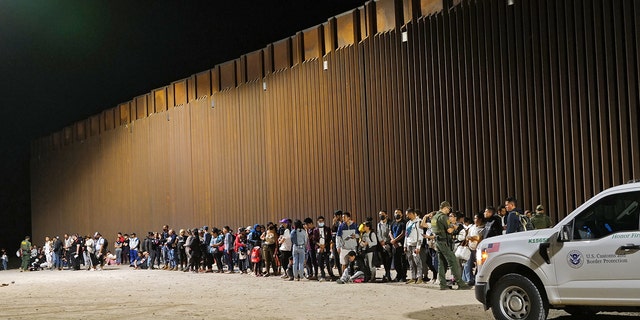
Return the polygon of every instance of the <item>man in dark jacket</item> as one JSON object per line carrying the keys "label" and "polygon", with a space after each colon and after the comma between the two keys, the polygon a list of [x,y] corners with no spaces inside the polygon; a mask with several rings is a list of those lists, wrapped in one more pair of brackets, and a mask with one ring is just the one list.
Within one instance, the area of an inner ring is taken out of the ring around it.
{"label": "man in dark jacket", "polygon": [[487,206],[484,212],[485,221],[486,221],[484,232],[481,239],[486,239],[495,236],[502,235],[502,219],[496,213],[496,209],[491,206]]}
{"label": "man in dark jacket", "polygon": [[312,236],[313,242],[315,245],[315,250],[317,250],[317,265],[319,266],[321,275],[319,281],[326,281],[325,266],[330,279],[334,279],[333,268],[330,262],[330,256],[331,252],[330,245],[332,237],[332,232],[330,227],[325,224],[325,220],[323,216],[319,216],[317,220],[318,226],[313,229]]}

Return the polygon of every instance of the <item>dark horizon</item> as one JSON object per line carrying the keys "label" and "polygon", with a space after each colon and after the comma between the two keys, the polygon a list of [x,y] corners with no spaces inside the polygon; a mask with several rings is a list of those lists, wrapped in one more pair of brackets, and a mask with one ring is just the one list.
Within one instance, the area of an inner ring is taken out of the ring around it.
{"label": "dark horizon", "polygon": [[[72,1],[53,3],[45,1],[0,3],[0,79],[0,114],[5,120],[0,137],[0,169],[4,178],[0,188],[0,247],[11,252],[31,229],[30,184],[30,144],[37,138],[48,135],[74,123],[114,107],[135,97],[256,50],[308,28],[325,22],[330,18],[362,5],[366,1],[322,1],[302,2],[289,0],[283,1],[224,3],[205,1],[186,3],[143,1],[121,3]],[[34,243],[41,243],[42,239],[34,239]]]}

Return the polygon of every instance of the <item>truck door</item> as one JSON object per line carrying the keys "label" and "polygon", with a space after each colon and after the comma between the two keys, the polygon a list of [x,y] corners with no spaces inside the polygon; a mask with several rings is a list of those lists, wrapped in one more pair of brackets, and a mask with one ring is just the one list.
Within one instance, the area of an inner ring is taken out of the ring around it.
{"label": "truck door", "polygon": [[570,227],[571,232],[568,241],[559,244],[553,257],[553,263],[556,269],[558,292],[563,304],[596,305],[638,305],[640,301],[640,216],[640,191],[623,192],[606,196],[594,203],[574,218]]}

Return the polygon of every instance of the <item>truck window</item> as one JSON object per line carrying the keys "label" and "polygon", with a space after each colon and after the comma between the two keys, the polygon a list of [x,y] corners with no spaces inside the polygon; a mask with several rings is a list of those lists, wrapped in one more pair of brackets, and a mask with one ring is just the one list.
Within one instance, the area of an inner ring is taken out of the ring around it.
{"label": "truck window", "polygon": [[589,240],[602,238],[617,232],[628,231],[636,231],[640,229],[640,192],[636,191],[611,195],[599,200],[575,218],[573,235],[574,240]]}

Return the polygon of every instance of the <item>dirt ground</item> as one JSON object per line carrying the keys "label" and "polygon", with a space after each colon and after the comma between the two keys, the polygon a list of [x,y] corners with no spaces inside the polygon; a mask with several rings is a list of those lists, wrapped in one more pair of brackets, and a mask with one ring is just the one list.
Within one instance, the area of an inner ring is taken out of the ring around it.
{"label": "dirt ground", "polygon": [[[473,290],[461,291],[439,291],[438,286],[433,284],[409,285],[397,283],[350,284],[340,285],[333,282],[301,281],[284,281],[278,277],[259,278],[244,274],[196,274],[177,271],[147,270],[136,270],[122,266],[110,266],[101,271],[52,271],[20,272],[16,269],[0,272],[0,318],[5,319],[233,319],[473,319],[493,319],[490,311],[485,311],[475,299]],[[597,319],[637,319],[639,314],[631,315],[601,316]],[[549,319],[570,319],[565,312],[551,310]]]}

